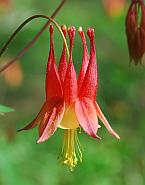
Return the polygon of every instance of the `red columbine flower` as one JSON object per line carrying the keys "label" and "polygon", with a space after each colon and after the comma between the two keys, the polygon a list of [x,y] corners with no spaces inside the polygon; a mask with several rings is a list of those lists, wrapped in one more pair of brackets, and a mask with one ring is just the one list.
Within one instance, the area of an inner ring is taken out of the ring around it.
{"label": "red columbine flower", "polygon": [[129,53],[130,57],[130,61],[134,60],[135,64],[141,63],[141,60],[145,51],[145,6],[143,0],[132,0],[131,5],[130,5],[126,19],[126,32],[128,43]]}
{"label": "red columbine flower", "polygon": [[[57,70],[54,53],[53,44],[53,28],[54,27],[50,26],[50,49],[47,68],[46,75],[46,99],[44,104],[41,110],[35,119],[28,125],[20,130],[26,130],[31,129],[37,125],[39,126],[39,138],[36,143],[40,143],[50,138],[58,128],[64,129],[64,140],[62,152],[59,158],[64,164],[68,165],[71,169],[77,165],[78,159],[82,162],[82,156],[81,149],[77,134],[77,130],[81,127],[85,132],[94,138],[101,139],[97,134],[98,128],[100,127],[98,123],[98,116],[109,132],[118,139],[120,138],[115,131],[111,127],[101,111],[98,104],[96,102],[96,97],[98,82],[96,58],[96,51],[94,41],[94,30],[91,28],[89,28],[87,33],[90,40],[90,56],[88,53],[85,36],[81,28],[79,28],[79,33],[82,40],[83,48],[83,58],[81,70],[77,80],[76,74],[73,63],[73,56],[72,58],[74,39],[76,30],[73,26],[68,29],[68,33],[70,42],[70,55],[68,64],[67,65],[66,53],[66,49],[64,44],[59,66],[59,70]],[[66,29],[63,25],[62,30],[66,37]]]}

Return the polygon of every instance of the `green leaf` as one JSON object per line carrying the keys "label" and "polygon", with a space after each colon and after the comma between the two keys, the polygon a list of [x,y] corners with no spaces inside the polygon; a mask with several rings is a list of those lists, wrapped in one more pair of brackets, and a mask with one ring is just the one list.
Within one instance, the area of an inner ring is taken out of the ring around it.
{"label": "green leaf", "polygon": [[13,111],[15,110],[11,108],[3,105],[0,105],[0,115],[4,115],[4,113],[14,112]]}

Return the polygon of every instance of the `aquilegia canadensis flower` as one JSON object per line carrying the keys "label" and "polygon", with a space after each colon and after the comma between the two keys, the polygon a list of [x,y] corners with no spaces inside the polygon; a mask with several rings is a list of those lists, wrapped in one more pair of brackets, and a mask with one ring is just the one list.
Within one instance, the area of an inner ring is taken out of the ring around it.
{"label": "aquilegia canadensis flower", "polygon": [[134,60],[135,64],[141,63],[142,58],[145,51],[145,6],[143,0],[132,0],[132,1],[129,8],[126,18],[126,32],[128,44],[130,59],[130,61]]}
{"label": "aquilegia canadensis flower", "polygon": [[[94,138],[101,139],[97,133],[99,127],[98,120],[98,116],[109,132],[118,139],[120,138],[115,131],[111,127],[101,111],[96,101],[96,97],[98,82],[97,68],[96,57],[96,52],[94,40],[94,30],[91,28],[88,29],[87,33],[90,40],[90,53],[89,55],[86,43],[85,35],[82,29],[83,28],[79,28],[79,33],[82,41],[83,47],[83,58],[81,70],[77,80],[76,74],[73,63],[73,56],[72,58],[74,39],[76,31],[74,27],[69,27],[68,32],[70,43],[70,56],[67,64],[66,52],[66,48],[64,44],[58,70],[57,68],[55,60],[53,42],[53,28],[51,24],[50,29],[50,49],[47,68],[46,75],[46,99],[39,113],[35,119],[28,125],[20,130],[26,130],[31,129],[38,125],[39,137],[37,141],[38,144],[47,140],[51,137],[58,128],[64,129],[64,141],[62,151],[59,158],[64,164],[68,165],[71,170],[77,165],[78,160],[82,162],[82,155],[80,143],[78,139],[77,132],[78,128],[82,128],[86,133]],[[65,37],[67,32],[65,26],[61,26]]]}

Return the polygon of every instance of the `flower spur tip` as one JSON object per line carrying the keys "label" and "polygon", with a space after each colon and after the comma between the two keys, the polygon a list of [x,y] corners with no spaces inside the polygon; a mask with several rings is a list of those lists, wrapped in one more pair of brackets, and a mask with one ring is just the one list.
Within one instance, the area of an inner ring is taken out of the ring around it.
{"label": "flower spur tip", "polygon": [[62,30],[66,30],[67,29],[65,24],[62,24],[61,28]]}
{"label": "flower spur tip", "polygon": [[120,140],[120,136],[112,129],[110,131],[108,130],[109,133],[117,139]]}
{"label": "flower spur tip", "polygon": [[67,30],[66,25],[63,24],[61,27],[61,29],[65,37],[66,37]]}
{"label": "flower spur tip", "polygon": [[69,26],[68,29],[68,34],[70,38],[74,38],[76,32],[76,28],[73,26]]}
{"label": "flower spur tip", "polygon": [[97,135],[96,134],[96,139],[98,139],[100,141],[103,139],[99,136]]}
{"label": "flower spur tip", "polygon": [[51,34],[54,32],[54,28],[52,24],[50,24],[49,30]]}
{"label": "flower spur tip", "polygon": [[120,142],[121,139],[119,135],[117,133],[115,136]]}
{"label": "flower spur tip", "polygon": [[92,28],[88,28],[87,33],[89,37],[93,37],[95,33],[95,30]]}
{"label": "flower spur tip", "polygon": [[39,143],[45,142],[41,140],[40,142],[39,138],[36,142],[36,144],[41,144]]}
{"label": "flower spur tip", "polygon": [[79,27],[78,31],[79,33],[83,31],[82,27]]}

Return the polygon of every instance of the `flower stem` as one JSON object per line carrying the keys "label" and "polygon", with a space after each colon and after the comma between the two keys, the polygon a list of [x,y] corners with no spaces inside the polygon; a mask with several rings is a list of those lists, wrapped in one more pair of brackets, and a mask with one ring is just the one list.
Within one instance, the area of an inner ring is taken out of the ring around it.
{"label": "flower stem", "polygon": [[[49,19],[46,23],[34,37],[22,50],[18,53],[16,57],[11,60],[6,64],[4,65],[0,68],[0,72],[4,71],[6,69],[12,64],[21,58],[25,53],[26,52],[33,46],[38,39],[48,26],[50,24],[51,20]],[[22,27],[30,21],[30,18],[28,19],[20,25],[18,29],[16,30],[8,40],[1,50],[0,52],[0,56],[2,55],[7,48],[10,43],[18,32],[22,29]],[[66,1],[67,0],[62,0],[51,16],[50,18],[53,19],[57,14],[60,10]]]}

